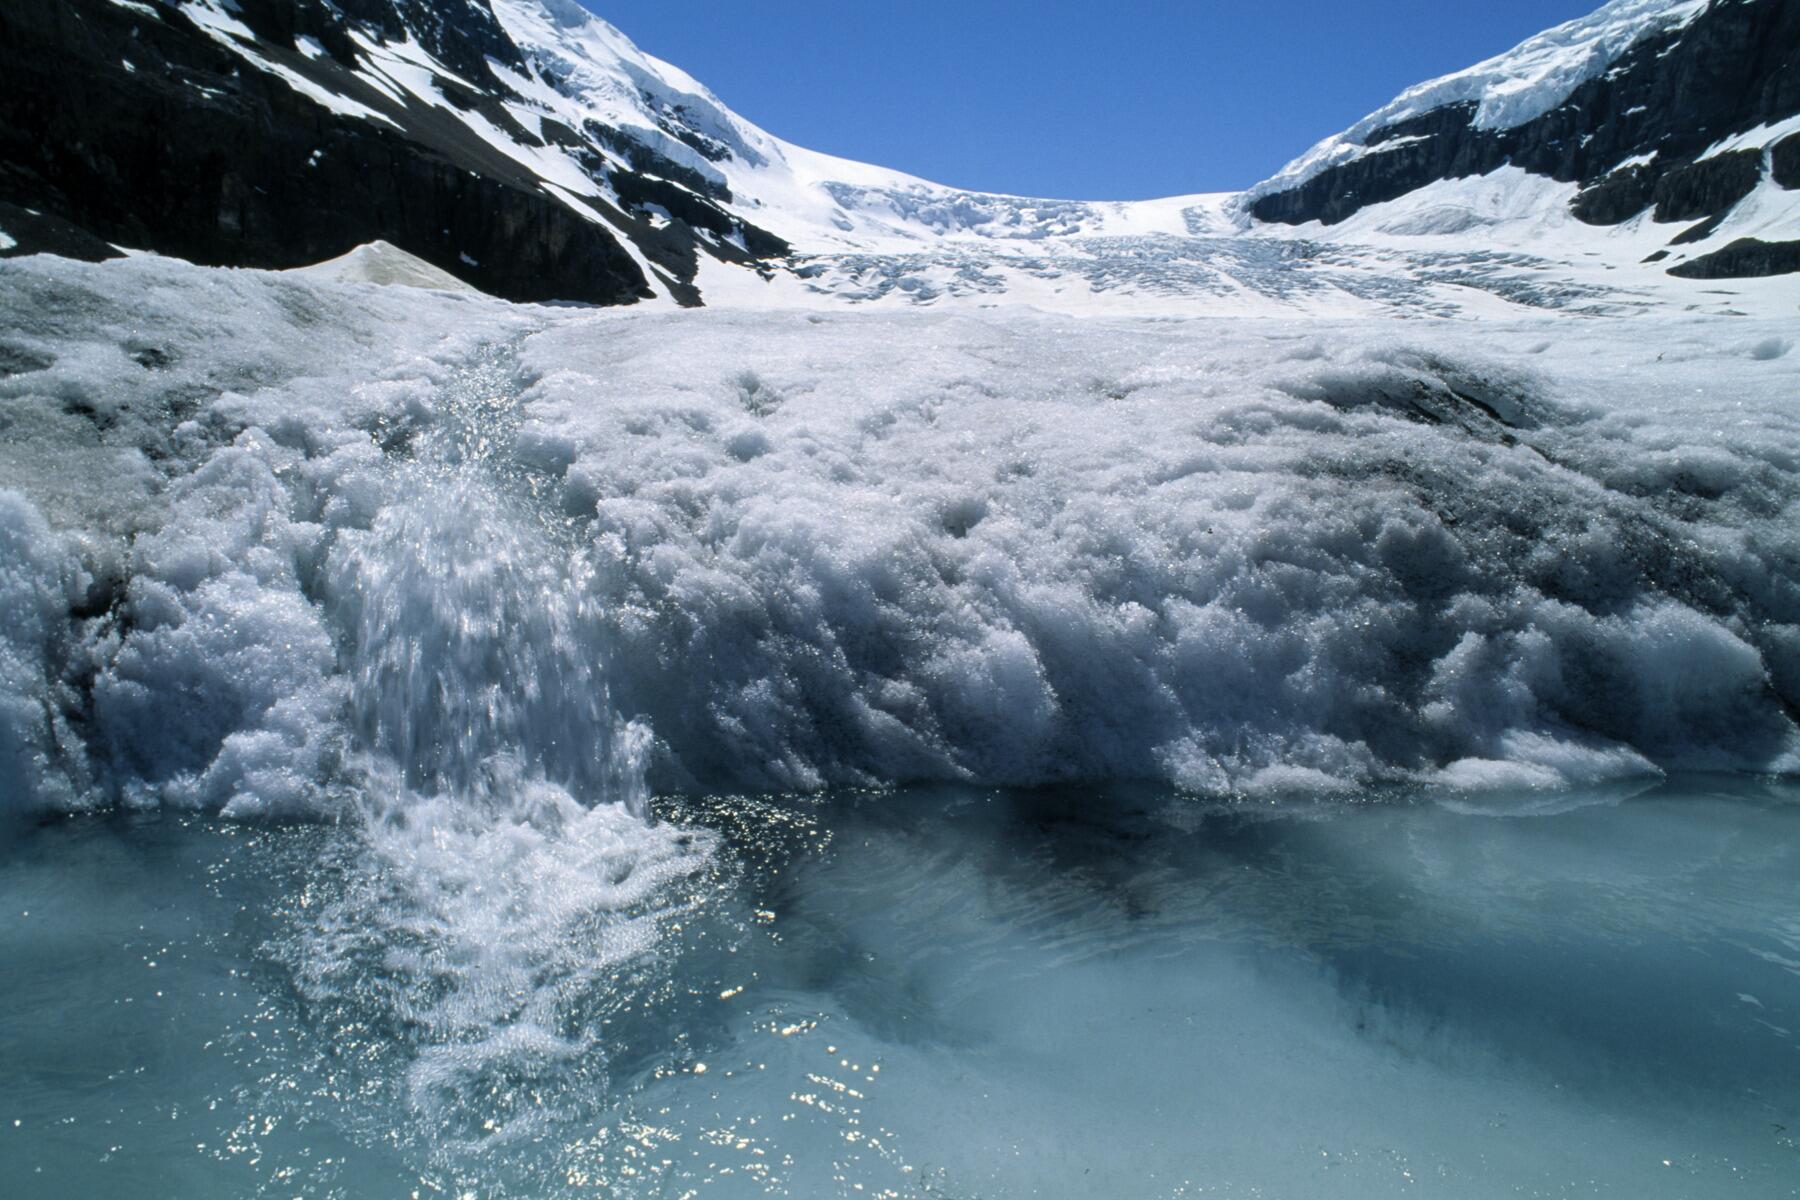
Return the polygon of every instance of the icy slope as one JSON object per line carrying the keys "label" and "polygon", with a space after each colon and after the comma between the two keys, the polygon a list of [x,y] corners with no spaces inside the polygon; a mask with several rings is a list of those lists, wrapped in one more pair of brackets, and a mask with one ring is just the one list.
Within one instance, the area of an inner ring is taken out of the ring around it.
{"label": "icy slope", "polygon": [[945,239],[1038,240],[1125,231],[1185,232],[1181,213],[1163,201],[1148,205],[1021,198],[948,188],[897,171],[815,152],[782,140],[739,116],[687,72],[640,51],[625,35],[572,0],[493,0],[494,13],[548,91],[508,81],[574,126],[593,116],[680,167],[729,190],[729,208],[807,252],[892,249]]}
{"label": "icy slope", "polygon": [[[54,213],[89,232],[84,255],[109,255],[105,241],[218,264],[288,267],[339,257],[364,241],[385,241],[447,273],[511,299],[700,301],[695,279],[725,265],[765,276],[790,250],[875,252],[952,240],[1029,242],[1094,233],[1185,231],[1180,208],[1022,199],[946,189],[894,171],[817,154],[781,141],[734,114],[694,78],[638,50],[624,35],[569,0],[368,0],[337,6],[318,0],[22,0],[0,12],[0,160],[0,200]],[[31,229],[0,253],[62,248]]]}
{"label": "icy slope", "polygon": [[[701,287],[719,304],[795,306],[823,299],[907,305],[1020,303],[1069,312],[1421,312],[1480,315],[1519,305],[1615,313],[1655,308],[1786,311],[1780,288],[1745,282],[1723,303],[1714,290],[1671,280],[1669,266],[1704,279],[1715,272],[1690,266],[1747,237],[1778,241],[1800,229],[1800,196],[1772,178],[1752,202],[1723,203],[1712,226],[1670,252],[1670,233],[1643,219],[1601,230],[1582,217],[1586,183],[1536,166],[1522,171],[1450,146],[1468,161],[1362,210],[1353,228],[1247,222],[1259,203],[1409,140],[1390,133],[1435,112],[1469,110],[1475,131],[1508,130],[1540,121],[1582,87],[1603,79],[1620,95],[1652,92],[1634,112],[1635,137],[1677,141],[1710,114],[1685,115],[1692,102],[1663,94],[1695,72],[1727,70],[1769,83],[1780,110],[1785,26],[1769,38],[1770,4],[1713,4],[1706,0],[1619,0],[1476,67],[1418,87],[1243,196],[1192,196],[1140,203],[1053,201],[970,193],[794,147],[740,119],[689,76],[636,50],[625,37],[568,1],[499,0],[497,11],[526,56],[581,105],[634,130],[678,115],[677,142],[659,148],[728,185],[737,213],[779,234],[794,247],[793,272],[753,285],[702,265]],[[1735,111],[1692,156],[1706,161],[1775,144],[1788,126],[1779,122],[1718,137],[1751,119]],[[1701,27],[1664,70],[1658,58],[1627,62],[1622,82],[1607,74],[1634,51],[1679,37],[1698,21]],[[1774,45],[1770,62],[1747,62],[1734,48],[1759,35]]]}
{"label": "icy slope", "polygon": [[320,281],[343,283],[366,283],[449,291],[474,291],[468,284],[393,246],[379,241],[362,246],[338,258],[296,270],[297,274]]}
{"label": "icy slope", "polygon": [[[1769,277],[1791,273],[1800,262],[1800,125],[1800,9],[1782,0],[1615,0],[1591,15],[1535,37],[1509,53],[1409,91],[1340,135],[1332,136],[1234,203],[1234,209],[1258,221],[1297,226],[1308,235],[1355,242],[1358,232],[1338,227],[1354,220],[1501,249],[1523,249],[1515,233],[1468,211],[1459,225],[1451,212],[1419,220],[1420,194],[1464,189],[1472,180],[1524,175],[1522,195],[1534,197],[1536,225],[1561,222],[1564,263],[1598,255],[1617,268],[1652,266],[1651,274],[1702,279]],[[1413,210],[1405,221],[1394,220],[1395,205]]]}
{"label": "icy slope", "polygon": [[340,257],[362,242],[385,241],[450,275],[507,298],[788,307],[843,302],[902,305],[1015,304],[1062,311],[1191,314],[1246,312],[1497,314],[1521,305],[1618,314],[1648,309],[1786,311],[1780,296],[1753,282],[1721,302],[1707,279],[1780,273],[1795,246],[1800,13],[1773,0],[1620,0],[1477,67],[1416,88],[1243,196],[1199,195],[1136,203],[1038,199],[968,192],[793,146],[738,116],[698,80],[644,52],[573,0],[70,0],[20,0],[0,16],[0,203],[12,255],[46,249],[104,257],[107,241],[222,264],[292,267]]}
{"label": "icy slope", "polygon": [[1450,105],[1473,104],[1472,124],[1479,129],[1510,129],[1537,119],[1562,104],[1582,84],[1603,75],[1627,49],[1653,34],[1683,28],[1710,5],[1711,0],[1610,0],[1593,13],[1536,35],[1518,46],[1472,67],[1417,85],[1341,133],[1328,137],[1245,195],[1246,202],[1293,188],[1332,167],[1382,151],[1380,143],[1371,143],[1370,136]]}
{"label": "icy slope", "polygon": [[1782,772],[1800,769],[1800,442],[1792,323],[1704,317],[1405,324],[1383,321],[1086,322],[1028,314],[578,314],[450,293],[313,283],[150,260],[86,266],[45,258],[1,265],[1,583],[15,620],[0,643],[0,792],[14,809],[162,803],[243,813],[332,813],[386,769],[410,788],[480,793],[489,780],[533,780],[577,800],[616,794],[619,763],[645,760],[659,788],[773,788],[950,779],[990,784],[1153,778],[1198,790],[1275,796],[1396,785],[1531,789],[1681,766]]}

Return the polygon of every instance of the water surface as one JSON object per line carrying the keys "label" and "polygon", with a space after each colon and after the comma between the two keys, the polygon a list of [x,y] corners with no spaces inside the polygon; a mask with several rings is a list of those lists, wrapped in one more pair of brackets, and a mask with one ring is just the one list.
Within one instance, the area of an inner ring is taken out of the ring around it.
{"label": "water surface", "polygon": [[1156,790],[1011,794],[955,788],[658,802],[659,840],[620,859],[629,814],[522,805],[487,825],[257,827],[168,816],[77,819],[38,827],[0,849],[0,1194],[23,1199],[77,1195],[803,1197],[1792,1196],[1800,1188],[1800,798],[1791,787],[1691,777],[1650,788],[1465,806],[1421,796],[1293,807],[1209,803]]}

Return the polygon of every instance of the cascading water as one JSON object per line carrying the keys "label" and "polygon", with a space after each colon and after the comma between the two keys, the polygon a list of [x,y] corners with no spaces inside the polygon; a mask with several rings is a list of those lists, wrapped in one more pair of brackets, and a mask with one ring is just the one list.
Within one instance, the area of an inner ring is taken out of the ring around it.
{"label": "cascading water", "polygon": [[534,479],[511,456],[522,379],[509,350],[484,353],[441,387],[433,423],[411,437],[391,472],[385,503],[367,529],[342,533],[325,572],[328,607],[338,615],[356,734],[359,843],[333,871],[332,897],[283,952],[313,1013],[335,1040],[374,1030],[377,1090],[397,1087],[441,1148],[524,1135],[600,1099],[605,1048],[598,1042],[608,995],[656,943],[665,886],[706,861],[704,839],[647,823],[644,771],[650,731],[617,716],[607,687],[603,622],[591,589],[589,560],[570,530],[538,500]]}
{"label": "cascading water", "polygon": [[603,631],[587,558],[562,524],[535,502],[534,479],[509,458],[522,382],[511,353],[492,350],[443,387],[436,422],[411,440],[410,456],[394,473],[391,496],[369,530],[346,533],[331,558],[329,588],[347,631],[347,667],[359,730],[369,751],[398,771],[406,786],[472,796],[492,792],[495,775],[538,777],[589,798],[620,802],[636,815],[644,815],[643,764],[649,731],[616,717],[603,670]]}

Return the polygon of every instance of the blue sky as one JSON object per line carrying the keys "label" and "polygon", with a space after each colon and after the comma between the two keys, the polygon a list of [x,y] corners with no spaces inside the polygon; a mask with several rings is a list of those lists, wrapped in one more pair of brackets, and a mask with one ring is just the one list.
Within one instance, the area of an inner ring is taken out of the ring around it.
{"label": "blue sky", "polygon": [[1412,84],[1488,57],[1540,30],[1598,8],[1599,0],[1114,0],[1105,4],[1046,0],[583,0],[647,50],[697,75],[736,111],[789,141],[969,188],[1042,196],[1128,199],[1243,187],[1265,177],[1323,136],[1341,129]]}

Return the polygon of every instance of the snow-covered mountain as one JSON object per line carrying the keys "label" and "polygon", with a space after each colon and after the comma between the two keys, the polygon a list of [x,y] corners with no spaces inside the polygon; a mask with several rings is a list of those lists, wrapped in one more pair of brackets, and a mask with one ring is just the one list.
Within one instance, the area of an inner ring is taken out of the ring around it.
{"label": "snow-covered mountain", "polygon": [[[360,244],[383,240],[469,283],[512,299],[695,303],[1022,302],[1053,308],[1134,311],[1360,309],[1442,312],[1529,305],[1616,311],[1657,303],[1727,307],[1732,303],[1677,277],[1767,276],[1800,268],[1800,9],[1786,0],[1618,0],[1486,63],[1413,89],[1248,192],[1132,203],[1043,200],[969,192],[793,146],[738,116],[694,78],[649,55],[573,0],[13,0],[0,14],[0,225],[15,253],[44,248],[95,258],[122,244],[220,264],[290,267],[338,257]],[[1754,305],[1769,287],[1745,284]]]}
{"label": "snow-covered mountain", "polygon": [[[1613,0],[1587,17],[1559,26],[1479,65],[1415,87],[1339,135],[1328,138],[1240,200],[1242,211],[1259,221],[1332,225],[1438,185],[1512,169],[1572,188],[1559,206],[1590,226],[1619,226],[1648,217],[1670,235],[1656,256],[1676,274],[1711,279],[1800,270],[1800,209],[1793,202],[1800,174],[1800,6],[1784,0]],[[1471,214],[1446,211],[1409,213],[1412,231],[1454,233],[1474,223]]]}
{"label": "snow-covered mountain", "polygon": [[384,240],[484,289],[513,299],[627,302],[661,296],[693,303],[697,256],[741,264],[788,253],[786,244],[725,208],[732,197],[711,159],[749,149],[715,139],[726,131],[699,85],[669,69],[669,78],[580,8],[461,0],[22,0],[0,10],[0,201],[0,223],[20,245],[104,252],[81,236],[222,264],[291,267],[341,255],[361,243]]}

